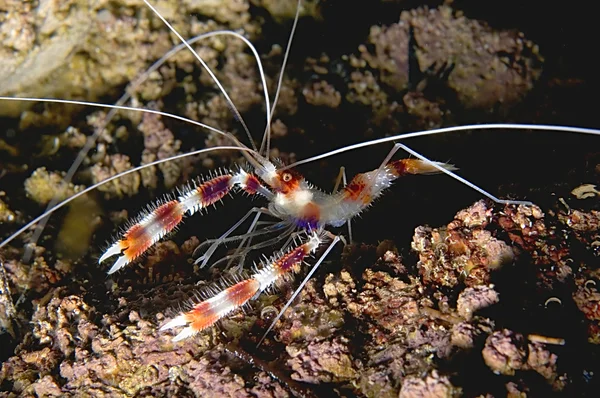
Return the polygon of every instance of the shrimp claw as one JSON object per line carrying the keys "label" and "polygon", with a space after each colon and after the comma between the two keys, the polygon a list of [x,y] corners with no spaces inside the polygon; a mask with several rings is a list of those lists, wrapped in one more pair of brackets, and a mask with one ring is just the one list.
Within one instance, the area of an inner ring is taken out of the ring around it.
{"label": "shrimp claw", "polygon": [[240,169],[238,173],[224,172],[212,178],[181,189],[177,199],[166,200],[140,213],[135,222],[130,225],[119,240],[112,244],[102,255],[99,259],[99,264],[115,255],[120,255],[107,274],[111,274],[122,268],[140,256],[156,243],[180,224],[185,216],[190,216],[206,207],[219,201],[235,187],[239,187],[248,194],[259,194],[269,197],[271,194],[269,190],[263,186],[255,176]]}
{"label": "shrimp claw", "polygon": [[321,244],[323,239],[314,231],[306,242],[278,256],[273,256],[268,262],[264,262],[261,268],[256,270],[250,278],[240,281],[225,289],[212,297],[194,305],[191,310],[179,315],[161,327],[161,331],[167,330],[182,326],[186,326],[172,341],[178,341],[188,338],[209,327],[232,312],[246,304],[251,300],[257,298],[259,294],[273,286],[276,282],[289,275],[290,271],[296,272],[309,254],[314,253]]}

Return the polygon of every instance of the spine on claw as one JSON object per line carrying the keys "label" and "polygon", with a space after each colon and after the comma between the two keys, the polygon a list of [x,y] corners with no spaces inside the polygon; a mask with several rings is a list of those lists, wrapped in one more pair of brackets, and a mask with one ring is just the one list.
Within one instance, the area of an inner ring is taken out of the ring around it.
{"label": "spine on claw", "polygon": [[136,222],[125,231],[122,237],[109,247],[99,259],[99,264],[114,255],[121,255],[107,273],[111,274],[133,261],[180,224],[186,215],[191,215],[222,199],[226,195],[237,185],[250,194],[269,194],[268,190],[263,187],[255,176],[241,170],[236,173],[224,173],[180,191],[178,198],[164,202],[139,215]]}
{"label": "spine on claw", "polygon": [[292,249],[278,257],[273,258],[248,279],[239,282],[225,289],[214,296],[193,306],[188,312],[180,314],[162,327],[162,331],[182,326],[186,326],[173,340],[179,341],[192,336],[209,327],[232,312],[248,303],[251,299],[255,299],[260,294],[291,271],[296,272],[307,256],[315,251],[322,242],[318,235],[314,233],[307,242]]}

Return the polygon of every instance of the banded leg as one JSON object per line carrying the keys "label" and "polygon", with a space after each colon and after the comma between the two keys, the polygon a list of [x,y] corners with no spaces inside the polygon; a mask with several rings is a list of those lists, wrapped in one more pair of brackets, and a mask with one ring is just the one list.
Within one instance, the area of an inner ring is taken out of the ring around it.
{"label": "banded leg", "polygon": [[192,309],[179,315],[161,327],[161,331],[172,329],[181,326],[186,326],[172,341],[179,341],[192,336],[214,324],[235,310],[243,306],[290,273],[298,271],[300,266],[309,254],[314,253],[321,244],[322,240],[318,233],[313,233],[306,242],[276,257],[273,257],[267,262],[249,278],[236,283],[210,298],[197,304],[193,305]]}
{"label": "banded leg", "polygon": [[258,179],[253,175],[241,170],[236,173],[225,173],[217,176],[193,186],[180,190],[180,195],[175,199],[169,200],[152,207],[138,215],[135,222],[123,233],[122,237],[109,247],[99,259],[99,264],[115,254],[120,256],[107,273],[111,274],[128,264],[144,253],[153,245],[180,224],[185,216],[189,216],[219,201],[235,187],[239,187],[249,194],[259,194],[270,198],[273,194],[260,183]]}

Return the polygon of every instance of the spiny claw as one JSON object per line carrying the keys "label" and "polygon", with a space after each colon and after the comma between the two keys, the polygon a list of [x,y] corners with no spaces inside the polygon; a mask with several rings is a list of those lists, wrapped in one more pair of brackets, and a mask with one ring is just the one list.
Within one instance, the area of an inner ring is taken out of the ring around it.
{"label": "spiny claw", "polygon": [[103,262],[110,257],[117,254],[121,254],[122,250],[121,246],[119,241],[117,241],[105,251],[98,261],[99,264]]}
{"label": "spiny claw", "polygon": [[186,326],[172,341],[179,341],[195,335],[205,329],[210,327],[229,314],[245,305],[251,300],[255,299],[264,291],[285,275],[296,270],[310,253],[314,253],[321,243],[321,239],[315,232],[308,241],[278,256],[274,256],[255,272],[253,276],[247,279],[237,281],[233,280],[230,286],[199,303],[195,304],[186,312],[180,314],[164,325],[159,329],[162,331],[178,327]]}
{"label": "spiny claw", "polygon": [[185,328],[171,340],[174,342],[178,342],[187,338],[192,337],[197,334],[197,331],[193,329],[193,328],[189,326]]}
{"label": "spiny claw", "polygon": [[[188,325],[188,321],[185,315],[183,314],[176,317],[161,327],[159,331],[164,331],[178,327]],[[187,326],[176,335],[172,340],[173,342],[177,342],[193,336],[198,332],[191,327],[192,326]]]}
{"label": "spiny claw", "polygon": [[176,327],[183,326],[187,325],[188,321],[186,319],[185,315],[181,314],[168,322],[160,328],[160,331],[163,331],[171,329]]}
{"label": "spiny claw", "polygon": [[112,274],[123,267],[129,263],[129,261],[126,256],[120,256],[107,273],[110,274]]}
{"label": "spiny claw", "polygon": [[115,255],[120,255],[116,262],[113,265],[108,272],[108,274],[111,274],[122,268],[130,262],[125,252],[124,251],[128,248],[123,248],[122,241],[119,240],[109,247],[99,259],[97,263],[101,263],[109,258]]}
{"label": "spiny claw", "polygon": [[250,177],[247,173],[238,175],[227,173],[212,178],[196,186],[185,188],[176,199],[160,201],[138,215],[137,220],[123,233],[121,238],[109,248],[99,259],[100,263],[112,256],[117,254],[121,255],[107,273],[111,274],[133,261],[144,253],[167,234],[171,232],[182,222],[184,215],[190,215],[220,200],[231,191],[235,184],[245,184]]}

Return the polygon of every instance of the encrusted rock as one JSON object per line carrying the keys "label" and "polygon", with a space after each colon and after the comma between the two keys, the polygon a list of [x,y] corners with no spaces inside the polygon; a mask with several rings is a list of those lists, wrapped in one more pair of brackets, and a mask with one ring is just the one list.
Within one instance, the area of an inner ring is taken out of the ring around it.
{"label": "encrusted rock", "polygon": [[448,377],[446,376],[439,375],[437,371],[434,371],[423,378],[412,376],[406,378],[403,383],[399,394],[399,398],[442,398],[459,397],[462,391],[461,389],[453,386],[450,382]]}
{"label": "encrusted rock", "polygon": [[44,166],[35,170],[29,178],[25,182],[25,190],[29,197],[41,205],[47,205],[55,196],[58,201],[61,201],[69,197],[82,190],[83,186],[77,186],[63,181],[64,173],[54,172],[48,172]]}
{"label": "encrusted rock", "polygon": [[485,362],[495,373],[506,375],[514,375],[516,371],[522,369],[527,360],[526,353],[525,343],[522,335],[504,329],[504,330],[495,332],[487,338],[482,354]]}
{"label": "encrusted rock", "polygon": [[493,285],[487,286],[479,286],[466,288],[459,296],[457,302],[457,309],[459,314],[468,320],[472,319],[474,313],[480,309],[490,306],[499,302],[499,294],[493,289]]}
{"label": "encrusted rock", "polygon": [[468,286],[475,286],[489,283],[489,272],[513,260],[514,254],[510,246],[492,236],[491,232],[483,229],[490,214],[480,201],[469,208],[458,213],[455,220],[446,227],[434,228],[420,226],[416,228],[412,244],[412,248],[419,253],[420,260],[418,264],[419,272],[425,284],[432,284],[440,286],[454,287],[463,279]]}
{"label": "encrusted rock", "polygon": [[319,342],[311,343],[304,349],[299,350],[291,346],[285,347],[291,358],[287,361],[289,365],[294,372],[291,377],[297,380],[310,383],[336,382],[353,379],[357,377],[356,371],[354,370],[353,359],[350,354],[347,346],[348,342],[343,339],[337,339],[331,342]]}

